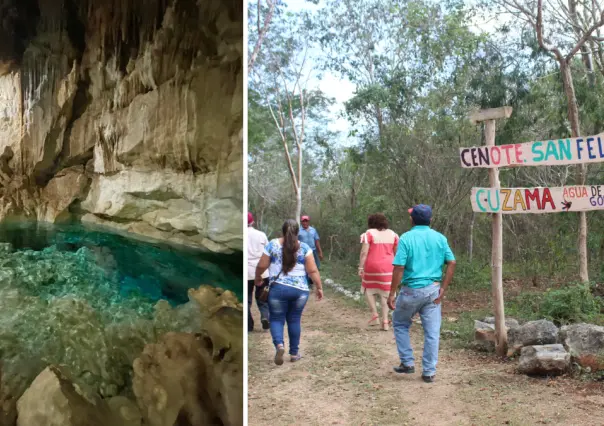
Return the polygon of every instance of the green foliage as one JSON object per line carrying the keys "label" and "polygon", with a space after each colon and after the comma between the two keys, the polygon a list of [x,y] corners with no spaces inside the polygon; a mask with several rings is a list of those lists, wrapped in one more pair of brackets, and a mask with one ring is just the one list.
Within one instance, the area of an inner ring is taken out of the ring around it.
{"label": "green foliage", "polygon": [[469,262],[465,256],[464,257],[458,258],[453,281],[451,284],[451,291],[455,292],[470,291],[480,291],[489,290],[491,283],[491,272],[490,263],[482,261]]}
{"label": "green foliage", "polygon": [[517,297],[509,306],[508,311],[511,316],[515,315],[521,319],[537,319],[544,318],[552,321],[559,325],[564,324],[582,322],[602,323],[604,319],[602,312],[603,304],[601,299],[593,295],[591,286],[587,284],[577,284],[557,289],[549,289],[544,293],[525,293]]}
{"label": "green foliage", "polygon": [[[344,105],[351,132],[345,137],[325,131],[329,124],[329,105],[316,105],[314,122],[317,133],[307,138],[309,145],[304,158],[303,211],[310,215],[321,236],[324,251],[338,261],[353,264],[358,260],[360,234],[366,230],[366,218],[370,213],[383,212],[390,219],[390,228],[399,234],[409,230],[408,207],[421,201],[434,207],[434,228],[447,236],[460,261],[456,283],[457,288],[478,289],[486,287],[491,245],[491,217],[472,213],[468,196],[473,186],[489,185],[486,171],[462,169],[459,164],[458,148],[483,144],[482,128],[472,125],[466,117],[471,109],[509,105],[515,108],[511,118],[497,124],[497,144],[505,144],[570,136],[567,103],[556,63],[538,49],[533,28],[504,26],[487,34],[475,30],[476,2],[415,0],[407,2],[395,0],[328,0],[314,13],[306,11],[299,20],[319,48],[311,52],[313,66],[341,76],[356,86],[354,94]],[[577,214],[550,214],[546,215],[511,215],[504,217],[504,274],[511,279],[576,279],[578,269],[576,244]],[[278,143],[267,132],[271,121],[255,110],[268,104],[263,100],[250,108],[250,141],[262,149],[250,151],[250,208],[259,214],[266,227],[275,229],[293,210],[291,185]],[[583,133],[590,136],[604,130],[604,77],[598,68],[589,73],[578,55],[571,64]],[[533,167],[501,170],[500,179],[503,187],[553,186],[574,184],[575,167]],[[599,212],[589,213],[588,251],[591,278],[604,274],[604,215]],[[591,164],[586,182],[601,184],[603,165]],[[290,38],[291,18],[284,15],[275,31]],[[463,262],[471,241],[473,245],[473,264]],[[276,42],[276,46],[288,46],[293,53],[301,44]],[[485,2],[489,11],[499,13],[495,2]],[[555,27],[563,38],[569,29]],[[266,80],[274,77],[267,71]]]}

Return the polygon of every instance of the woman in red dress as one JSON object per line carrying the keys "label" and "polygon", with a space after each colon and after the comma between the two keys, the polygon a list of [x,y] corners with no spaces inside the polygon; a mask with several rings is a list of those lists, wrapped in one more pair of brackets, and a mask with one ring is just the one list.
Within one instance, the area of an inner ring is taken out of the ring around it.
{"label": "woman in red dress", "polygon": [[378,213],[369,216],[368,221],[369,229],[360,237],[362,245],[359,268],[359,275],[362,280],[362,289],[370,308],[372,316],[368,325],[379,325],[375,296],[379,296],[382,314],[382,328],[387,331],[389,327],[389,309],[387,305],[387,299],[390,291],[393,268],[392,264],[399,240],[399,236],[393,231],[388,228],[388,221],[384,214]]}

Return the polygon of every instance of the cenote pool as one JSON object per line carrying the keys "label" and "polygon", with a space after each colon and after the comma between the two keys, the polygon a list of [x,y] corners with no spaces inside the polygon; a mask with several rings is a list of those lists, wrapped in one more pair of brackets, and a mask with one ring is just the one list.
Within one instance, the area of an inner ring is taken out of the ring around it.
{"label": "cenote pool", "polygon": [[218,255],[176,248],[165,244],[144,242],[106,231],[100,228],[81,225],[54,225],[30,223],[0,224],[0,359],[2,363],[3,382],[18,380],[27,383],[49,364],[62,365],[79,385],[90,387],[105,396],[129,393],[133,360],[139,355],[146,344],[157,340],[158,336],[170,331],[195,332],[203,318],[198,305],[188,301],[187,289],[209,285],[233,291],[242,300],[242,254]]}
{"label": "cenote pool", "polygon": [[55,225],[39,223],[0,224],[0,243],[10,243],[16,252],[0,265],[2,269],[11,269],[25,281],[31,289],[44,297],[103,291],[116,303],[121,298],[137,297],[154,303],[163,298],[175,306],[187,301],[187,290],[204,284],[234,291],[242,301],[242,254],[222,255],[178,248],[166,244],[142,242],[122,235],[108,232],[95,226],[73,225]]}

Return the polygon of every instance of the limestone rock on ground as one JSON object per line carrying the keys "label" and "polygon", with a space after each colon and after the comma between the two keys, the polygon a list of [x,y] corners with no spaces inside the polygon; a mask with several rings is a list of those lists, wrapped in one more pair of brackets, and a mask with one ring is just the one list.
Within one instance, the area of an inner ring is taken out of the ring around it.
{"label": "limestone rock on ground", "polygon": [[[517,327],[521,326],[520,325],[520,323],[515,319],[510,317],[506,317],[505,320],[506,327],[509,329]],[[495,317],[485,317],[482,321],[483,323],[490,324],[494,326],[495,324]]]}
{"label": "limestone rock on ground", "polygon": [[[475,320],[474,330],[475,328],[475,345],[476,349],[482,350],[487,352],[495,350],[496,341],[495,332],[495,317],[487,317],[481,321]],[[519,327],[519,323],[516,319],[510,318],[506,318],[505,321],[506,328],[508,331],[512,328]]]}
{"label": "limestone rock on ground", "polygon": [[600,370],[604,370],[604,327],[585,323],[562,326],[560,333],[560,341],[568,350],[575,361],[583,367],[588,367],[593,371]]}
{"label": "limestone rock on ground", "polygon": [[41,372],[17,402],[18,417],[16,426],[105,426],[114,419],[109,408],[100,398],[92,401],[83,395],[61,371],[58,367],[50,366]]}
{"label": "limestone rock on ground", "polygon": [[526,346],[521,349],[520,361],[518,367],[518,371],[523,374],[532,375],[559,375],[565,373],[568,369],[570,365],[570,355],[561,344],[552,344],[550,345],[540,345]]}
{"label": "limestone rock on ground", "polygon": [[508,333],[508,357],[518,353],[522,347],[537,345],[545,345],[557,343],[558,339],[558,327],[552,322],[544,319],[542,320],[531,321],[522,325],[522,326],[510,329]]}

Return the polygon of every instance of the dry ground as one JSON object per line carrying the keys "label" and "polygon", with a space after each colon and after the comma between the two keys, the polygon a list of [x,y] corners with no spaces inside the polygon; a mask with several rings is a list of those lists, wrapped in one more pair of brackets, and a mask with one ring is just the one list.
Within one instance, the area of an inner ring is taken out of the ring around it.
{"label": "dry ground", "polygon": [[[513,362],[501,362],[489,355],[481,355],[472,351],[452,348],[446,340],[442,341],[436,383],[424,384],[421,379],[422,328],[419,324],[413,325],[413,342],[416,354],[416,375],[398,375],[391,368],[399,363],[392,332],[369,329],[366,325],[369,313],[328,292],[323,302],[311,297],[304,313],[301,352],[304,357],[299,363],[291,363],[287,355],[283,366],[273,364],[274,351],[269,332],[255,331],[249,334],[249,425],[540,425],[604,425],[604,397],[601,386],[580,382],[571,378],[537,379],[515,374]],[[254,305],[253,314],[257,320],[259,315]]]}

